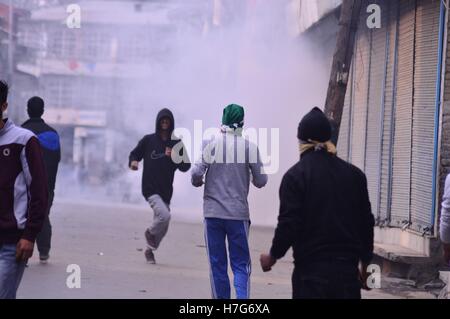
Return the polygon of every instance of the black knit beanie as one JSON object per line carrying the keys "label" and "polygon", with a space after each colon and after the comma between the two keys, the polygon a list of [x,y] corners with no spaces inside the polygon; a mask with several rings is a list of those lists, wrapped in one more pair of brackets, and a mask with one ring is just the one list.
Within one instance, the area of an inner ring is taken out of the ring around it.
{"label": "black knit beanie", "polygon": [[320,142],[328,142],[331,138],[331,127],[330,123],[328,119],[325,115],[319,108],[315,107],[307,114],[303,118],[299,124],[298,129],[298,133],[297,135],[298,139],[306,142],[310,140]]}

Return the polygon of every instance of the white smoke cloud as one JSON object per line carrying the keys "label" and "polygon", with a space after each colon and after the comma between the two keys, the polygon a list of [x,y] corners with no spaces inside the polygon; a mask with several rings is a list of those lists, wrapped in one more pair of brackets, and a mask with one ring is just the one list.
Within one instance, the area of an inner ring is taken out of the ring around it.
{"label": "white smoke cloud", "polygon": [[[174,113],[177,126],[193,130],[195,120],[202,120],[204,128],[220,126],[223,107],[231,103],[243,105],[246,112],[245,127],[280,128],[280,165],[278,173],[270,176],[268,186],[261,190],[252,189],[249,199],[253,224],[274,225],[278,211],[278,189],[283,173],[298,160],[299,156],[296,134],[297,125],[303,115],[314,106],[320,106],[324,103],[329,73],[327,61],[323,61],[306,40],[292,36],[292,4],[289,0],[257,1],[221,1],[222,7],[214,11],[214,4],[221,2],[204,0],[202,6],[195,6],[197,19],[179,20],[190,15],[180,14],[177,23],[177,32],[159,34],[168,48],[167,55],[161,63],[147,69],[148,77],[128,81],[127,86],[119,88],[123,104],[130,100],[144,107],[138,112],[124,106],[123,126],[141,136],[154,132],[154,119],[158,110],[168,106]],[[202,189],[195,189],[190,184],[190,175],[177,172],[174,186],[173,213],[175,218],[200,221],[202,217]],[[132,197],[140,196],[140,173],[127,172],[121,180],[127,185],[122,187],[130,192]],[[193,8],[192,1],[176,1],[179,12],[185,13]],[[139,141],[126,135],[126,145],[131,147]],[[114,200],[122,200],[121,190],[116,190]],[[66,197],[81,195],[81,190],[73,193],[64,192]],[[125,164],[129,150],[125,147],[122,151]],[[159,46],[158,36],[152,45]],[[106,186],[111,189],[117,189],[114,185]],[[98,185],[104,190],[105,185]]]}

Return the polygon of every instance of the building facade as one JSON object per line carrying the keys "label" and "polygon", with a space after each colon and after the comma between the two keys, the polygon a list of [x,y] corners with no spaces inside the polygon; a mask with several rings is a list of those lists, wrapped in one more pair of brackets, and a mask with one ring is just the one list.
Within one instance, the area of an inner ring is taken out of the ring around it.
{"label": "building facade", "polygon": [[[45,120],[60,131],[64,147],[63,162],[75,166],[80,173],[80,179],[87,177],[101,183],[106,176],[114,176],[114,170],[120,171],[123,167],[124,159],[136,140],[141,137],[143,128],[137,127],[133,121],[138,115],[157,111],[160,101],[154,101],[154,94],[163,84],[157,75],[170,66],[173,41],[182,34],[181,27],[189,28],[187,16],[192,15],[194,20],[198,17],[196,6],[187,6],[181,11],[179,1],[166,2],[162,1],[143,2],[135,1],[81,1],[81,28],[70,28],[66,25],[67,5],[49,5],[32,11],[31,16],[18,21],[18,45],[25,48],[25,54],[18,56],[15,66],[17,72],[28,76],[28,81],[20,84],[26,96],[41,95],[46,102]],[[151,123],[144,128],[151,131],[155,124]],[[199,34],[202,29],[200,23],[197,27]]]}

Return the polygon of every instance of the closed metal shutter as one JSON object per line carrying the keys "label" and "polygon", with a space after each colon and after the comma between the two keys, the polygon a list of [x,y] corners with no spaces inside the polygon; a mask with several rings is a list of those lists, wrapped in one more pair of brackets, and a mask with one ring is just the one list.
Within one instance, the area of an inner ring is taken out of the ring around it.
{"label": "closed metal shutter", "polygon": [[410,210],[411,180],[411,163],[412,121],[413,84],[414,68],[415,19],[416,20],[415,0],[404,0],[400,2],[400,14],[398,46],[398,71],[395,116],[395,124],[393,158],[392,193],[391,216],[391,225],[397,227],[403,227],[409,223]]}
{"label": "closed metal shutter", "polygon": [[418,4],[416,18],[415,57],[413,118],[412,125],[412,157],[411,180],[411,228],[424,233],[431,229],[432,202],[433,160],[434,142],[433,137],[436,94],[436,73],[438,62],[438,55],[440,4],[439,0],[418,0]]}
{"label": "closed metal shutter", "polygon": [[[367,178],[370,198],[374,215],[378,217],[379,213],[380,160],[381,136],[383,122],[381,117],[384,101],[384,90],[386,62],[386,48],[387,44],[386,37],[386,28],[370,29],[370,46],[369,69],[367,104],[367,119],[366,140],[365,163],[364,167]],[[382,15],[382,26],[386,26],[387,22],[387,14]],[[386,12],[382,1],[374,1],[373,3],[380,5],[382,8],[382,12]]]}
{"label": "closed metal shutter", "polygon": [[390,224],[390,204],[392,164],[393,139],[394,127],[395,94],[396,76],[398,41],[398,31],[399,1],[384,1],[384,8],[386,23],[384,28],[387,38],[387,53],[384,96],[384,104],[382,110],[382,125],[383,129],[381,148],[380,184],[379,205],[379,217],[378,224],[382,226]]}
{"label": "closed metal shutter", "polygon": [[[382,28],[371,31],[367,28],[360,28],[358,32],[350,80],[345,103],[339,144],[340,155],[365,171],[368,179],[368,185],[373,212],[377,218],[378,225],[409,228],[423,233],[432,232],[432,212],[434,131],[435,111],[436,73],[438,62],[440,0],[420,0],[380,1],[376,2],[382,7]],[[366,16],[363,11],[362,19],[361,23],[365,23]]]}
{"label": "closed metal shutter", "polygon": [[[371,34],[368,28],[358,28],[354,62],[354,82],[353,92],[354,96],[352,108],[351,147],[351,154],[350,159],[352,163],[364,171],[365,169],[366,146],[367,118],[368,89],[370,62],[370,48]],[[365,25],[366,21],[366,17],[362,14],[361,18],[360,25]],[[363,5],[368,4],[364,0]]]}

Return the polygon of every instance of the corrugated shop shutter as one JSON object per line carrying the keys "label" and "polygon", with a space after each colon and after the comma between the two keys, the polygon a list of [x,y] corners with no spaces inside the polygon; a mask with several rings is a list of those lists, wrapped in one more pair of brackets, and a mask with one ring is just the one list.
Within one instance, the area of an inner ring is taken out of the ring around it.
{"label": "corrugated shop shutter", "polygon": [[[364,171],[365,160],[367,119],[368,85],[370,61],[370,32],[368,28],[359,28],[358,31],[356,43],[354,63],[354,88],[353,92],[354,96],[352,108],[351,145],[351,152],[350,161],[355,165]],[[365,25],[366,21],[366,17],[362,14],[360,25]]]}
{"label": "corrugated shop shutter", "polygon": [[414,57],[415,21],[416,19],[415,0],[404,0],[400,2],[400,11],[398,59],[398,71],[395,116],[395,124],[393,158],[392,194],[391,215],[391,225],[397,227],[401,227],[408,224],[410,215],[411,171],[412,116],[413,89]]}
{"label": "corrugated shop shutter", "polygon": [[439,24],[440,2],[436,0],[418,0],[416,19],[416,29],[414,87],[414,98],[412,130],[412,164],[411,187],[411,228],[417,231],[424,232],[430,229],[431,225],[432,205],[433,157],[434,143],[433,139],[436,92],[436,73],[438,61]]}
{"label": "corrugated shop shutter", "polygon": [[[372,206],[372,211],[377,218],[379,214],[379,205],[380,165],[381,155],[380,157],[381,129],[382,121],[381,117],[384,100],[384,87],[386,56],[386,29],[381,28],[379,29],[372,29],[369,31],[371,40],[370,43],[369,74],[368,82],[369,88],[367,98],[367,128],[366,133],[365,172],[367,177],[369,194]],[[387,16],[385,13],[382,17],[382,26],[386,26]],[[373,3],[382,6],[382,12],[385,12],[382,1],[374,1]]]}
{"label": "corrugated shop shutter", "polygon": [[[340,156],[364,170],[367,176],[373,211],[380,226],[405,227],[424,233],[432,226],[432,208],[433,152],[435,147],[433,138],[435,109],[436,75],[438,60],[439,23],[440,5],[439,0],[418,0],[384,1],[379,0],[382,10],[382,28],[371,31],[367,28],[360,28],[357,36],[355,54],[346,98],[341,127],[339,146]],[[365,13],[361,22],[365,23]]]}
{"label": "corrugated shop shutter", "polygon": [[381,163],[379,205],[379,225],[383,226],[389,224],[390,216],[390,197],[391,189],[392,159],[394,123],[395,98],[396,70],[396,64],[398,45],[398,29],[399,1],[384,1],[384,8],[386,23],[383,28],[388,38],[388,44],[387,59],[384,90],[384,105],[382,113],[382,123],[383,129],[381,154]]}

